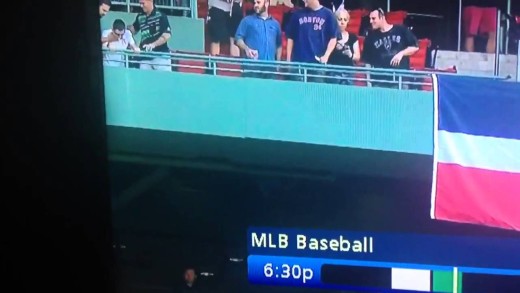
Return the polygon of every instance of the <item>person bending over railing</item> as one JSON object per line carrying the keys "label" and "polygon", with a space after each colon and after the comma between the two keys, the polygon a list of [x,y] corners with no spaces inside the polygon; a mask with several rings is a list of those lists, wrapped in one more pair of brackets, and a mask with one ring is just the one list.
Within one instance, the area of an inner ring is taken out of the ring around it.
{"label": "person bending over railing", "polygon": [[102,44],[103,49],[108,49],[104,52],[103,61],[104,66],[124,67],[126,65],[124,53],[122,51],[126,50],[129,48],[135,52],[139,52],[141,50],[136,45],[133,37],[130,31],[126,30],[124,21],[121,19],[116,19],[113,23],[112,29],[103,30],[102,37],[108,40]]}
{"label": "person bending over railing", "polygon": [[[419,50],[418,42],[415,36],[407,27],[400,25],[391,25],[386,21],[385,12],[381,8],[371,11],[369,16],[372,28],[365,40],[362,56],[362,60],[367,63],[376,68],[399,69],[410,70],[410,62],[409,57]],[[395,78],[390,75],[376,75],[372,74],[371,79],[382,80],[388,82],[372,82],[373,85],[377,85],[385,87],[396,87],[399,85],[391,81]]]}
{"label": "person bending over railing", "polygon": [[[338,22],[339,32],[336,45],[329,59],[329,64],[343,66],[354,66],[354,62],[360,61],[360,49],[358,39],[356,35],[347,31],[347,26],[350,19],[350,16],[347,10],[343,9],[338,9],[335,13]],[[331,75],[335,78],[331,80],[332,83],[347,84],[352,84],[352,74],[346,72],[332,71]]]}

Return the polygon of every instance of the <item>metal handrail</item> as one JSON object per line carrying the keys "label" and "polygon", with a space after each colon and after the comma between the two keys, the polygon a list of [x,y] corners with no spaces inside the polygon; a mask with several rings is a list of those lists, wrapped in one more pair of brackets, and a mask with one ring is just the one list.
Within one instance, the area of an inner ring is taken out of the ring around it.
{"label": "metal handrail", "polygon": [[[242,74],[268,74],[274,77],[288,77],[296,81],[308,82],[313,79],[342,80],[349,80],[355,82],[366,82],[369,86],[373,83],[384,84],[391,84],[400,89],[415,88],[432,85],[431,78],[433,73],[428,71],[395,69],[390,69],[314,64],[280,61],[274,61],[254,60],[242,58],[218,56],[203,54],[179,52],[167,53],[148,52],[118,51],[114,52],[103,48],[104,53],[120,54],[124,56],[125,67],[132,67],[129,65],[152,64],[151,59],[159,57],[170,59],[172,68],[182,71],[186,69],[199,69],[207,74],[216,75],[223,72]],[[434,72],[438,74],[452,75],[455,73],[441,72]],[[505,78],[485,77],[502,80]],[[346,76],[338,76],[342,73]]]}
{"label": "metal handrail", "polygon": [[[187,6],[179,5],[175,4],[176,0],[155,0],[155,6],[160,9],[171,10],[184,11],[189,13],[189,17],[194,18],[198,18],[197,7],[197,0],[179,0],[184,3],[189,5]],[[112,6],[122,6],[126,7],[126,12],[130,13],[132,7],[140,7],[139,0],[112,0]]]}

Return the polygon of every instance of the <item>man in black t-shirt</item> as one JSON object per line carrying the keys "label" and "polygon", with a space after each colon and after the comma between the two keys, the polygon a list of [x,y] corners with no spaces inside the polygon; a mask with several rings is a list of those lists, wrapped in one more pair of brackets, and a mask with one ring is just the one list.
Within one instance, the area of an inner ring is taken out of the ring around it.
{"label": "man in black t-shirt", "polygon": [[[167,42],[171,36],[171,30],[167,16],[156,9],[153,0],[140,0],[139,2],[143,11],[137,15],[133,24],[127,28],[134,34],[139,32],[141,35],[140,49],[144,52],[155,52],[149,56],[140,58],[142,63],[140,65],[140,69],[149,69],[167,71],[171,71],[171,60],[168,47]],[[158,53],[164,53],[162,55]]]}
{"label": "man in black t-shirt", "polygon": [[[410,69],[410,64],[409,57],[419,50],[417,38],[413,34],[407,27],[400,25],[392,25],[387,22],[385,16],[385,12],[380,8],[370,13],[370,23],[372,28],[365,40],[362,55],[362,60],[366,63],[370,64],[372,67],[381,68]],[[377,78],[386,80],[393,77],[378,76]]]}

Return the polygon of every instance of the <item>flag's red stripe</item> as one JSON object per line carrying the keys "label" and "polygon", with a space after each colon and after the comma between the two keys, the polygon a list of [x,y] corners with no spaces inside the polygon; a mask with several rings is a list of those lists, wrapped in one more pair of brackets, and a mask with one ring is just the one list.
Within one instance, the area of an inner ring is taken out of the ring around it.
{"label": "flag's red stripe", "polygon": [[438,163],[435,205],[435,217],[439,219],[467,223],[471,223],[516,230],[520,231],[520,174],[464,167],[454,164]]}

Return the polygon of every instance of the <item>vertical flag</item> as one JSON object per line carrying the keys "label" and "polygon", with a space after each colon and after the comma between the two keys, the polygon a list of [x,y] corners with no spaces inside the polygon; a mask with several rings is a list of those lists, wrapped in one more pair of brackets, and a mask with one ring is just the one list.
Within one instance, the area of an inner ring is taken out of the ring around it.
{"label": "vertical flag", "polygon": [[515,230],[520,231],[520,83],[480,78],[440,75],[433,77],[434,85],[434,159],[431,201],[431,218],[463,223],[469,223]]}

